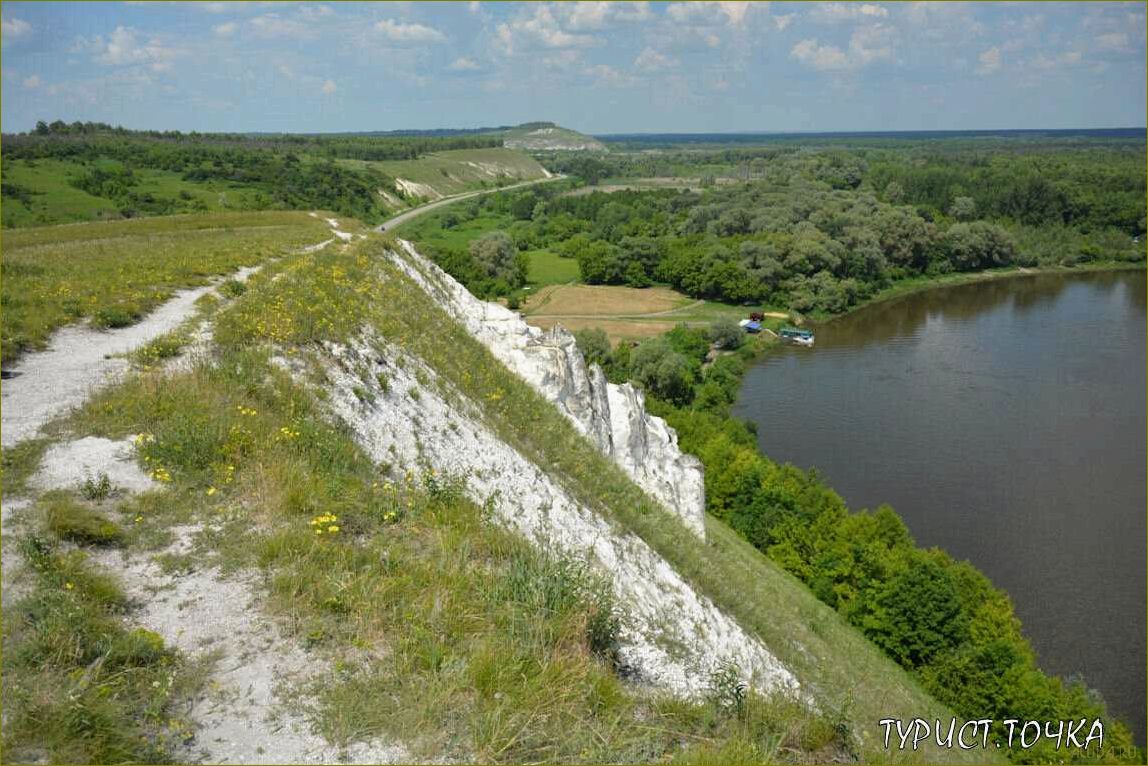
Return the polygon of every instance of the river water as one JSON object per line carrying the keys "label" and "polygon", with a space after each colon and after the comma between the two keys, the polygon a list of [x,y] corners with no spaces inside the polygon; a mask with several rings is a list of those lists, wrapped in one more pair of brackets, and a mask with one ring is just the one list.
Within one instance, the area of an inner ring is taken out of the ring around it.
{"label": "river water", "polygon": [[1134,730],[1141,745],[1145,734],[1146,408],[1145,271],[1026,276],[925,291],[872,306],[817,328],[815,349],[784,347],[749,370],[734,413],[757,422],[761,449],[774,460],[815,468],[853,509],[891,503],[921,545],[943,547],[958,559],[968,559],[1010,594],[1044,671],[1065,677],[1082,676]]}

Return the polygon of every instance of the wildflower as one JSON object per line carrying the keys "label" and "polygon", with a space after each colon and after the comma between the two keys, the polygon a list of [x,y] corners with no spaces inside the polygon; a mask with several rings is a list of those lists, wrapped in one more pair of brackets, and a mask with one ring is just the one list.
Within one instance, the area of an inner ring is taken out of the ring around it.
{"label": "wildflower", "polygon": [[210,486],[205,493],[209,496],[216,494],[217,490],[214,486]]}
{"label": "wildflower", "polygon": [[74,584],[70,581],[65,583],[65,588],[68,590],[73,590],[74,588]]}

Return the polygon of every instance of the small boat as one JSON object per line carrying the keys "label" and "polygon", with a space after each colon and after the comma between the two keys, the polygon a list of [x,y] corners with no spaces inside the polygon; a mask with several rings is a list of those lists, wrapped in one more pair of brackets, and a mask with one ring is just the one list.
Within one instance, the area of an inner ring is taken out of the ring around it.
{"label": "small boat", "polygon": [[778,337],[784,342],[788,342],[807,347],[812,347],[814,344],[815,336],[811,331],[798,329],[793,327],[785,327],[778,331]]}

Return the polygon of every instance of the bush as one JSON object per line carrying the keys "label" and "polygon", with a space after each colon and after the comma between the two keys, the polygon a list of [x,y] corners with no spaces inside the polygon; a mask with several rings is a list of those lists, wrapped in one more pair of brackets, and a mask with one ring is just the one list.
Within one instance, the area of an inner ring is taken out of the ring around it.
{"label": "bush", "polygon": [[710,326],[708,333],[709,340],[719,348],[729,350],[738,349],[745,341],[745,332],[733,318],[722,318],[713,322]]}

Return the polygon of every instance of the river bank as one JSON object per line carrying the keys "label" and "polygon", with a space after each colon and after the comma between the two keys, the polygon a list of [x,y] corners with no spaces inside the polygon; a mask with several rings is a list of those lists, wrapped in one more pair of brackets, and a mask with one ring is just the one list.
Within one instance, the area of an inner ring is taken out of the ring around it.
{"label": "river bank", "polygon": [[[1080,674],[1103,694],[1143,743],[1143,691],[1144,505],[1144,270],[1141,265],[1097,264],[1078,269],[1008,270],[913,286],[821,323],[816,350],[764,348],[742,375],[732,417],[757,424],[757,449],[773,461],[812,469],[854,509],[891,503],[921,547],[939,546],[956,558],[969,560],[1009,594],[1044,671],[1065,678]],[[1096,630],[1113,614],[1124,615],[1118,627]]]}
{"label": "river bank", "polygon": [[822,326],[849,316],[860,310],[876,304],[932,289],[950,287],[993,280],[1053,274],[1062,274],[1066,275],[1107,271],[1131,271],[1144,270],[1148,265],[1145,261],[1136,262],[1122,261],[1100,261],[1072,266],[1035,266],[1031,267],[1013,266],[969,272],[958,272],[936,276],[923,275],[900,280],[839,314],[809,314],[804,317],[816,326]]}

